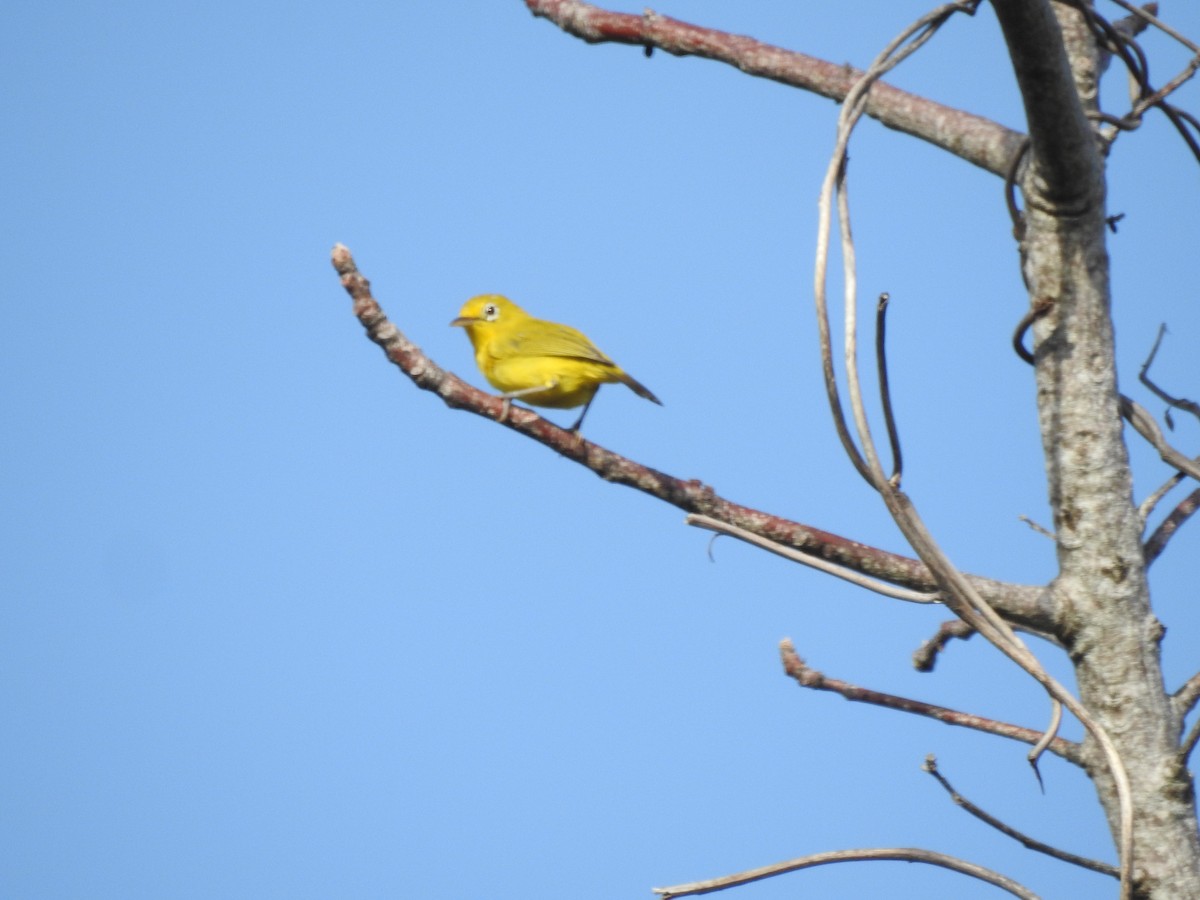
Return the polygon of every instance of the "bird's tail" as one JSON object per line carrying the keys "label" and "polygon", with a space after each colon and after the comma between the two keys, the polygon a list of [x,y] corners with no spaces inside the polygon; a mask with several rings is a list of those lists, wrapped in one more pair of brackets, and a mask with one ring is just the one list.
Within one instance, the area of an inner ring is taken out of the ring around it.
{"label": "bird's tail", "polygon": [[661,406],[662,402],[646,387],[631,376],[621,370],[620,377],[620,381],[626,385],[638,395]]}

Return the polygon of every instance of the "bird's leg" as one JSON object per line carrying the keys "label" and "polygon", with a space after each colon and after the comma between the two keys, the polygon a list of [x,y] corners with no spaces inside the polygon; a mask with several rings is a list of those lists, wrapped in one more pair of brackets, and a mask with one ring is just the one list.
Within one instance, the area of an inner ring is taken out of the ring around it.
{"label": "bird's leg", "polygon": [[588,410],[595,397],[595,393],[593,393],[586,403],[577,420],[569,430],[574,433],[578,433]]}

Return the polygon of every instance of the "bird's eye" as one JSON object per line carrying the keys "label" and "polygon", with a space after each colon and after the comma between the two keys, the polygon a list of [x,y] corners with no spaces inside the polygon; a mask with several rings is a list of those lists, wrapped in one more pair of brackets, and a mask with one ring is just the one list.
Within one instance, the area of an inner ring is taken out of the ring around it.
{"label": "bird's eye", "polygon": [[487,304],[483,310],[483,317],[485,321],[495,321],[498,317],[498,307],[494,304]]}

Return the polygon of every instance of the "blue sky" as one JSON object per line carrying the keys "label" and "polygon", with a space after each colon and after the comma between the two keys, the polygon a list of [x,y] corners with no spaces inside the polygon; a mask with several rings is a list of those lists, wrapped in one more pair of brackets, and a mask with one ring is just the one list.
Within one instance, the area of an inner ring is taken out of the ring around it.
{"label": "blue sky", "polygon": [[[1099,895],[1108,881],[1037,857],[959,813],[918,766],[930,752],[961,791],[1016,827],[1077,852],[1111,859],[1111,843],[1088,782],[1050,759],[1045,797],[1027,773],[1024,747],[800,690],[781,674],[776,645],[786,635],[828,675],[1036,727],[1047,719],[1040,693],[979,641],[952,648],[933,676],[913,673],[909,656],[945,616],[873,596],[734,542],[684,527],[681,513],[593,475],[506,430],[419,393],[365,340],[327,259],[334,241],[347,243],[394,322],[441,364],[481,384],[463,333],[446,325],[469,295],[503,291],[538,315],[575,324],[665,401],[660,409],[617,385],[602,390],[584,429],[592,440],[675,475],[702,479],[726,497],[894,550],[905,549],[884,511],[839,452],[820,385],[810,299],[816,196],[833,141],[836,105],[710,62],[578,42],[510,0],[448,4],[23,4],[10,8],[0,40],[3,264],[0,606],[0,895],[25,898],[648,897],[650,887],[715,876],[816,851],[859,846],[926,846],[1003,870],[1046,896]],[[1053,574],[1052,546],[1016,518],[1048,520],[1030,372],[1007,346],[1025,302],[998,179],[870,122],[852,144],[852,190],[863,296],[891,292],[892,377],[907,456],[906,485],[952,558],[968,571],[1037,584]],[[1127,214],[1111,243],[1122,385],[1158,413],[1135,377],[1160,321],[1172,329],[1154,370],[1167,388],[1196,397],[1196,165],[1159,115],[1112,152],[1110,210]],[[658,12],[860,66],[925,7],[919,3],[817,5],[681,1]],[[990,8],[953,23],[891,80],[1019,128],[1022,116]],[[939,869],[876,864],[827,867],[740,889],[740,898],[998,896]],[[1152,573],[1172,687],[1197,669],[1196,525],[1186,527]],[[1156,83],[1180,69],[1186,54],[1147,38]],[[1134,447],[1139,497],[1167,476],[1152,452]],[[1174,0],[1161,13],[1185,33],[1200,38],[1200,9]],[[1181,418],[1175,443],[1195,453],[1200,429]],[[1040,647],[1053,672],[1069,677],[1060,653]],[[1198,111],[1200,93],[1189,85],[1178,102]],[[1109,108],[1125,88],[1111,75]]]}

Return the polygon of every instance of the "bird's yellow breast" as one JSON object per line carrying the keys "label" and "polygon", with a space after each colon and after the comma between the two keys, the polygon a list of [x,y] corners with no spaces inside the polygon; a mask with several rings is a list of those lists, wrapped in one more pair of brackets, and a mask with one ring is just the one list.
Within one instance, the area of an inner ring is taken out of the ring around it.
{"label": "bird's yellow breast", "polygon": [[[520,396],[530,404],[553,408],[570,408],[583,405],[591,399],[601,384],[619,381],[617,367],[591,361],[570,358],[514,355],[497,358],[488,354],[485,348],[476,351],[476,358],[479,368],[492,386],[504,393],[531,391]],[[539,391],[530,390],[543,385],[546,389]]]}

